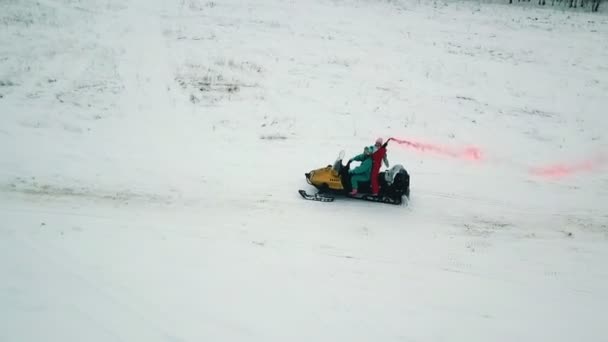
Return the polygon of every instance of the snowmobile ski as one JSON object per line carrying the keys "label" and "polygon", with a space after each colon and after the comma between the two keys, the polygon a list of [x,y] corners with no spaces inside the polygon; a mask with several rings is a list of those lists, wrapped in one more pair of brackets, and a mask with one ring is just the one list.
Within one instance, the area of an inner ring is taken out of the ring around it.
{"label": "snowmobile ski", "polygon": [[300,195],[305,199],[315,201],[326,202],[330,202],[334,201],[334,197],[329,196],[317,193],[315,194],[309,194],[304,190],[299,190]]}
{"label": "snowmobile ski", "polygon": [[[376,196],[369,194],[358,194],[356,195],[346,195],[343,197],[354,199],[387,204],[400,205],[405,202],[406,206],[408,203],[407,196],[404,202],[401,198],[394,199],[390,197],[386,196]],[[327,194],[320,193],[310,194],[303,190],[299,190],[300,195],[305,199],[308,200],[323,202],[333,202],[336,198]]]}
{"label": "snowmobile ski", "polygon": [[399,205],[403,202],[401,198],[396,198],[396,199],[386,196],[376,196],[369,194],[362,194],[350,195],[350,194],[345,196],[348,198],[357,199],[362,200],[381,203],[388,204]]}

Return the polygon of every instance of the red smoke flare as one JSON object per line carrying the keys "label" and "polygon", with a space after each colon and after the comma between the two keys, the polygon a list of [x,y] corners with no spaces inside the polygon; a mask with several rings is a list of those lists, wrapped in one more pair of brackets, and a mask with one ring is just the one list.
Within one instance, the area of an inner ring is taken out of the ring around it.
{"label": "red smoke flare", "polygon": [[[578,173],[594,171],[608,164],[608,155],[602,155],[577,162],[558,163],[544,166],[530,168],[529,172],[534,175],[549,179],[560,178],[573,175]],[[442,145],[419,142],[391,137],[388,141],[393,141],[401,145],[423,152],[429,152],[464,160],[475,161],[480,161],[483,159],[481,150],[476,147],[458,148]]]}
{"label": "red smoke flare", "polygon": [[458,149],[446,146],[417,142],[394,138],[388,139],[396,142],[396,143],[425,152],[432,152],[456,158],[467,160],[475,161],[479,161],[482,159],[482,155],[481,150],[475,147],[470,147],[462,149]]}
{"label": "red smoke flare", "polygon": [[608,158],[600,156],[595,158],[575,163],[562,163],[550,165],[542,167],[536,167],[531,169],[530,172],[535,175],[547,178],[559,178],[571,175],[582,172],[589,172],[594,170],[600,167],[608,162]]}

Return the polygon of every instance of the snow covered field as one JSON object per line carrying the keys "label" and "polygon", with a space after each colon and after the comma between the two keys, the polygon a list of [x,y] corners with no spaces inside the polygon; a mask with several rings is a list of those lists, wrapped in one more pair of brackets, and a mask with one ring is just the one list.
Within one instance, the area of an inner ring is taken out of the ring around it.
{"label": "snow covered field", "polygon": [[[608,19],[607,15],[517,5],[451,2],[324,0],[299,1],[117,0],[0,0],[0,341],[168,341],[604,341],[608,333],[605,310],[608,305],[608,116]],[[332,203],[304,202],[296,190],[308,189],[303,173],[333,162],[341,148],[352,158],[379,136],[406,139],[458,149],[473,146],[483,151],[483,159],[474,162],[389,143],[388,161],[405,165],[411,176],[412,199],[408,207],[338,199]],[[531,170],[560,165],[564,177],[536,174]]]}

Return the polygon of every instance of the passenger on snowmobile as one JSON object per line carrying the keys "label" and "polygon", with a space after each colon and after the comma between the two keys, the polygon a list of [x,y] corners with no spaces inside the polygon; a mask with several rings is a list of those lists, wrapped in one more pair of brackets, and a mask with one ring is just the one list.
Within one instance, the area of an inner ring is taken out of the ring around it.
{"label": "passenger on snowmobile", "polygon": [[372,167],[372,157],[371,159],[372,148],[367,146],[366,146],[363,153],[354,157],[349,160],[349,163],[353,161],[359,161],[362,163],[354,169],[349,170],[350,179],[352,187],[352,191],[348,194],[352,195],[356,195],[357,194],[359,182],[365,182],[369,181]]}
{"label": "passenger on snowmobile", "polygon": [[[378,151],[382,148],[386,148],[386,146],[390,140],[390,138],[385,142],[387,143],[383,144],[383,139],[380,137],[376,139],[375,143],[372,147],[372,153],[376,153]],[[389,168],[389,162],[386,154],[386,150],[385,150],[383,155],[381,155],[377,157],[379,161],[383,161],[386,167]]]}
{"label": "passenger on snowmobile", "polygon": [[389,167],[389,164],[386,153],[386,147],[390,139],[385,143],[383,144],[383,138],[379,138],[375,141],[375,145],[372,146],[372,160],[371,181],[371,187],[372,195],[377,196],[379,191],[378,175],[383,161],[387,168]]}

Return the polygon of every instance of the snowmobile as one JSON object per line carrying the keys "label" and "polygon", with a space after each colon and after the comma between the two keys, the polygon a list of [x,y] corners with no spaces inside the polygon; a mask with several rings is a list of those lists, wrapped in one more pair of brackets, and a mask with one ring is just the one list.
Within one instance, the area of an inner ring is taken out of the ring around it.
{"label": "snowmobile", "polygon": [[349,195],[352,189],[351,186],[349,170],[351,161],[344,165],[342,161],[344,157],[344,151],[341,151],[334,164],[305,173],[305,177],[307,182],[319,191],[314,194],[310,194],[303,190],[299,190],[300,195],[305,199],[323,202],[333,202],[336,196],[341,196],[369,201],[398,205],[402,204],[405,196],[406,204],[409,200],[410,192],[410,176],[407,171],[402,165],[398,164],[385,171],[379,172],[378,176],[379,192],[377,196],[371,194],[371,182],[367,182],[359,183],[358,192],[356,195]]}

